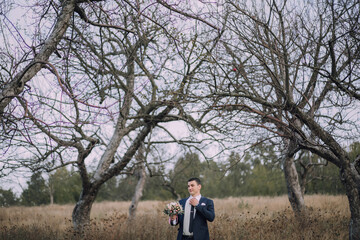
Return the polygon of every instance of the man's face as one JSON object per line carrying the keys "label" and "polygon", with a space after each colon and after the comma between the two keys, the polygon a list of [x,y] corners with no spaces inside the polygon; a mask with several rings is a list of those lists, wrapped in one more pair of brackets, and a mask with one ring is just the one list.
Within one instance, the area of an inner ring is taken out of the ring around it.
{"label": "man's face", "polygon": [[188,183],[188,190],[190,194],[190,195],[195,196],[199,195],[200,193],[201,186],[199,183],[198,185],[196,181],[191,181],[189,182]]}

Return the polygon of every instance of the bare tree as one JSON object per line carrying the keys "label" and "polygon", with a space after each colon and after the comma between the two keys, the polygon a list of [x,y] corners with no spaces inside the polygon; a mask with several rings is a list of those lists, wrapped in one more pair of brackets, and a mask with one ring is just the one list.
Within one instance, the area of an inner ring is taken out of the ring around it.
{"label": "bare tree", "polygon": [[[0,143],[5,157],[1,167],[6,169],[24,166],[34,170],[51,170],[68,165],[77,165],[82,181],[82,192],[73,212],[74,227],[80,230],[89,222],[91,208],[101,185],[111,178],[132,168],[134,155],[144,141],[150,144],[179,143],[196,147],[197,141],[207,147],[208,139],[216,139],[224,149],[237,144],[247,145],[269,139],[276,139],[282,146],[282,159],[291,205],[297,215],[302,216],[306,209],[294,160],[300,150],[309,150],[339,167],[349,200],[351,213],[350,238],[356,239],[360,236],[359,157],[352,163],[346,151],[346,143],[359,136],[356,102],[359,79],[359,46],[358,41],[359,3],[351,1],[340,2],[334,1],[317,2],[312,5],[295,1],[245,2],[228,1],[204,4],[205,9],[215,7],[217,12],[196,11],[185,4],[171,4],[166,1],[149,2],[131,1],[78,1],[45,2],[39,23],[55,24],[51,31],[38,31],[34,35],[37,42],[20,54],[20,60],[11,59],[11,50],[1,55],[1,83],[0,108],[4,142]],[[194,130],[207,134],[200,141],[191,136],[185,142],[174,136],[167,122],[186,121]],[[22,67],[18,73],[8,61]],[[231,144],[226,141],[233,135]]]}
{"label": "bare tree", "polygon": [[[360,234],[359,173],[356,161],[352,164],[346,150],[347,145],[359,137],[358,124],[358,103],[354,101],[358,87],[359,59],[358,43],[355,39],[354,31],[359,23],[359,3],[354,1],[339,2],[335,1],[317,2],[313,5],[292,1],[246,2],[225,1],[223,7],[227,13],[224,17],[226,27],[222,43],[223,48],[216,51],[208,63],[214,63],[206,75],[207,79],[201,82],[209,88],[203,95],[205,99],[212,98],[212,103],[208,105],[208,109],[215,109],[226,122],[230,120],[242,127],[241,131],[253,129],[257,132],[250,141],[272,139],[278,139],[282,144],[282,161],[291,205],[296,214],[302,216],[306,209],[298,175],[295,166],[294,159],[301,149],[313,152],[338,167],[349,199],[351,215],[350,231],[349,235],[351,239],[359,239]],[[231,131],[235,134],[239,134],[239,129],[228,127],[233,125],[229,123],[223,131]]]}
{"label": "bare tree", "polygon": [[[48,71],[41,72],[42,75],[34,75],[27,90],[13,101],[16,107],[11,114],[19,116],[18,121],[23,127],[16,131],[2,161],[4,165],[19,167],[23,166],[35,170],[49,171],[69,165],[76,165],[82,180],[82,192],[72,214],[74,229],[81,230],[89,223],[91,207],[102,184],[113,177],[128,171],[133,167],[133,157],[141,145],[152,134],[165,144],[164,135],[170,137],[171,142],[182,142],[172,135],[170,126],[165,123],[176,121],[190,122],[193,118],[184,111],[189,104],[187,91],[193,83],[193,79],[218,42],[220,32],[207,33],[209,26],[198,27],[197,20],[183,25],[165,8],[160,4],[132,1],[78,1],[73,8],[73,17],[70,22],[66,36],[61,37],[56,49],[58,56],[45,65]],[[182,28],[194,30],[186,34],[182,33]],[[195,49],[195,42],[201,44]]]}

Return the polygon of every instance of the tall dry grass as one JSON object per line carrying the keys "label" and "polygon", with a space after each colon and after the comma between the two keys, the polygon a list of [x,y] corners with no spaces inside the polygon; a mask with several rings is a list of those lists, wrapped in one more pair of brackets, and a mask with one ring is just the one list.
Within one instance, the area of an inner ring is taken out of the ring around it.
{"label": "tall dry grass", "polygon": [[[214,222],[209,223],[210,239],[325,239],[347,239],[349,214],[347,198],[343,196],[312,195],[305,198],[308,209],[308,216],[305,222],[298,223],[294,216],[286,196],[276,197],[250,197],[219,199],[214,199],[216,216]],[[136,240],[143,239],[176,239],[177,227],[173,227],[168,224],[168,218],[161,212],[167,202],[157,201],[142,201],[139,205],[136,221],[131,222],[127,221],[129,202],[109,202],[95,203],[92,210],[91,223],[87,232],[83,235],[76,234],[72,229],[71,216],[73,205],[59,205],[35,207],[18,207],[0,208],[0,239],[8,240],[57,239],[69,239],[73,240],[82,239],[99,239],[103,240],[112,239]]]}

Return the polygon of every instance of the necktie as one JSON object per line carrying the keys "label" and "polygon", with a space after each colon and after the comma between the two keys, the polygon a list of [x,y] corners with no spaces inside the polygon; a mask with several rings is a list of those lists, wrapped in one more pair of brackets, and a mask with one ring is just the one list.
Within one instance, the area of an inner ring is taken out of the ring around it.
{"label": "necktie", "polygon": [[193,231],[193,227],[194,213],[194,206],[191,206],[190,217],[189,232],[192,233]]}

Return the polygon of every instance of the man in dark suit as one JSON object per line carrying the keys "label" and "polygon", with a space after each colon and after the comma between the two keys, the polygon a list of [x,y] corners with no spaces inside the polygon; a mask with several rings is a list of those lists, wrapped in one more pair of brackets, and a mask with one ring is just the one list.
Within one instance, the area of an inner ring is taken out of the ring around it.
{"label": "man in dark suit", "polygon": [[172,216],[170,220],[170,224],[174,226],[179,224],[177,240],[209,240],[209,234],[207,222],[208,221],[212,222],[215,217],[214,204],[212,200],[201,196],[200,192],[201,188],[201,183],[199,178],[190,178],[188,181],[188,190],[190,194],[190,197],[180,200],[179,202],[184,210],[184,214]]}

